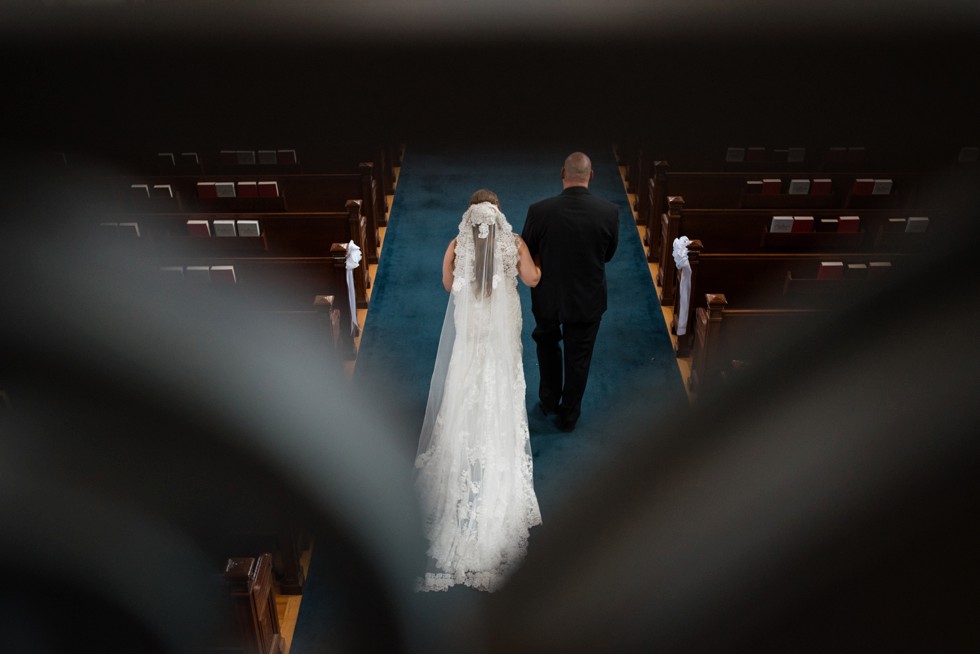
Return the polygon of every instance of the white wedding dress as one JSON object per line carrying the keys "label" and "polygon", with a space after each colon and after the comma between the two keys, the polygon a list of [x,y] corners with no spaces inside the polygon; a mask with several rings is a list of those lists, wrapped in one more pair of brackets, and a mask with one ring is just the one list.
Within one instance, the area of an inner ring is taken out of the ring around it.
{"label": "white wedding dress", "polygon": [[495,204],[472,204],[462,218],[456,243],[454,280],[435,364],[416,462],[416,481],[429,543],[429,569],[419,581],[419,590],[445,590],[458,583],[489,592],[498,589],[526,554],[530,528],[542,522],[533,484],[521,344],[521,309],[516,286],[518,252],[512,228]]}

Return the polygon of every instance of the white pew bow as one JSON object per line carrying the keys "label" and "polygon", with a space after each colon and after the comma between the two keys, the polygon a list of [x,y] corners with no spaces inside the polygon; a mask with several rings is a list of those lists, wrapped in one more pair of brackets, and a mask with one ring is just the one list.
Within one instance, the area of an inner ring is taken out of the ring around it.
{"label": "white pew bow", "polygon": [[346,246],[346,251],[345,262],[347,282],[348,296],[350,308],[351,324],[351,335],[355,337],[359,335],[359,326],[357,321],[355,287],[353,275],[353,270],[357,268],[360,264],[362,257],[361,249],[351,240]]}
{"label": "white pew bow", "polygon": [[681,236],[673,240],[673,256],[676,267],[680,274],[679,283],[679,308],[677,318],[676,334],[680,336],[686,334],[689,313],[692,272],[688,256],[688,246],[691,241],[687,236]]}

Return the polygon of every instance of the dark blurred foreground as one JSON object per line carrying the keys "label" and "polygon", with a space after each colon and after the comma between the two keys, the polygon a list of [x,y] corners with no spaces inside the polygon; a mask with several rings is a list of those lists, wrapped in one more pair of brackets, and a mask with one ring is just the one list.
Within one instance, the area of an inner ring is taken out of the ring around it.
{"label": "dark blurred foreground", "polygon": [[84,641],[107,651],[180,652],[218,638],[227,599],[217,578],[238,534],[273,530],[285,520],[305,525],[336,561],[330,584],[337,596],[338,646],[345,650],[457,649],[496,651],[586,651],[651,646],[663,651],[865,651],[873,648],[967,650],[977,647],[977,522],[971,517],[978,493],[977,277],[971,254],[976,230],[965,229],[880,293],[816,326],[804,341],[773,344],[773,360],[724,394],[663,419],[655,431],[638,424],[598,486],[570,488],[564,510],[535,535],[529,558],[508,589],[496,595],[446,603],[412,594],[412,578],[422,554],[409,478],[414,448],[386,418],[383,396],[356,397],[323,346],[222,297],[177,292],[151,275],[144,263],[90,244],[66,222],[60,237],[36,239],[36,228],[53,225],[39,214],[4,241],[2,385],[10,405],[0,413],[2,622],[17,651],[72,652]]}
{"label": "dark blurred foreground", "polygon": [[[49,177],[10,156],[5,174],[0,382],[10,406],[0,413],[0,623],[11,651],[183,652],[216,642],[224,625],[224,590],[216,582],[230,534],[293,518],[336,552],[337,650],[358,651],[976,651],[978,592],[978,405],[977,188],[937,173],[933,186],[947,200],[953,228],[906,276],[814,329],[804,342],[773,344],[774,361],[709,403],[665,417],[655,432],[635,424],[630,444],[596,487],[570,490],[565,510],[536,535],[526,565],[501,594],[452,603],[428,602],[410,592],[421,549],[410,486],[412,444],[394,439],[381,404],[352,394],[327,354],[229,302],[171,292],[117,252],[93,248],[76,228],[91,213]],[[137,19],[71,31],[44,22],[34,34],[24,28],[3,45],[13,114],[4,134],[12,153],[57,149],[116,163],[132,149],[250,132],[303,143],[366,130],[385,138],[559,138],[577,129],[584,137],[663,136],[665,143],[836,138],[897,148],[976,144],[977,68],[965,54],[976,24],[939,21],[916,33],[909,19],[871,39],[862,28],[835,33],[823,25],[795,40],[739,22],[742,32],[686,22],[660,45],[616,29],[586,44],[553,39],[513,44],[502,29],[474,45],[436,38],[420,43],[361,35],[372,48],[307,32],[261,42],[224,41],[165,24],[154,32]],[[637,21],[659,37],[668,28]],[[253,24],[228,36],[262,33]]]}

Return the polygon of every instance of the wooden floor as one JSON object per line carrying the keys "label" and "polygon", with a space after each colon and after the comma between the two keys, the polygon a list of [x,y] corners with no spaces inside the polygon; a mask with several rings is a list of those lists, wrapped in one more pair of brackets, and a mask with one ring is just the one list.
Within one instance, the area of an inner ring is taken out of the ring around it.
{"label": "wooden floor", "polygon": [[[281,633],[285,641],[285,653],[288,654],[293,638],[302,595],[282,595],[277,593],[276,597]],[[676,361],[686,389],[690,371],[690,358],[677,358]],[[673,317],[673,307],[662,307],[665,324],[669,325]],[[358,324],[363,327],[369,309],[357,309]],[[648,263],[650,273],[655,284],[658,266],[656,263]],[[379,232],[379,259],[385,235],[385,227],[380,227]],[[371,281],[376,278],[377,264],[370,264],[368,270]],[[303,556],[304,570],[308,570],[311,551],[306,551]],[[356,359],[345,366],[348,377],[352,374],[356,363]],[[645,226],[637,226],[642,243],[645,239]],[[636,206],[636,198],[634,194],[628,194],[631,206]],[[399,169],[395,168],[395,188],[397,193],[397,181]],[[388,207],[392,206],[394,195],[388,195]],[[625,168],[620,166],[620,172],[624,179],[625,189]],[[361,338],[357,337],[354,342],[359,346]],[[672,341],[676,347],[676,337],[671,335]],[[371,288],[366,292],[370,300]],[[690,390],[688,390],[689,399],[693,399]]]}

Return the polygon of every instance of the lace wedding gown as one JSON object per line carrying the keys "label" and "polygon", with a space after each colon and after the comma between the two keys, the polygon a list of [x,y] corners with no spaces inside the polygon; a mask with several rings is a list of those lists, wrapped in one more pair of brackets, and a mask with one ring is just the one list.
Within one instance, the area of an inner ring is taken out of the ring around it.
{"label": "lace wedding gown", "polygon": [[416,460],[416,485],[421,501],[429,545],[430,568],[419,581],[419,590],[444,590],[459,583],[485,591],[495,591],[525,556],[530,528],[542,522],[533,484],[521,344],[521,310],[517,289],[517,249],[515,237],[503,214],[491,202],[472,205],[464,215],[456,242],[454,282],[447,309]]}

